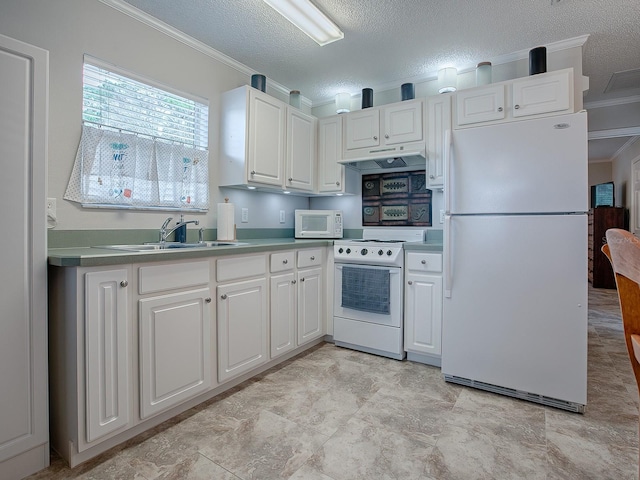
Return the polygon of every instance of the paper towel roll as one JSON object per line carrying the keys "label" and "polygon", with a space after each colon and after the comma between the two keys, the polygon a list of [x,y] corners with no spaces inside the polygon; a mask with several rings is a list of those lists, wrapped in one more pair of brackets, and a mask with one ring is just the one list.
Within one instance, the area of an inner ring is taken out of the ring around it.
{"label": "paper towel roll", "polygon": [[235,240],[234,206],[234,204],[228,202],[229,198],[225,198],[225,203],[220,203],[217,207],[217,240],[231,241]]}

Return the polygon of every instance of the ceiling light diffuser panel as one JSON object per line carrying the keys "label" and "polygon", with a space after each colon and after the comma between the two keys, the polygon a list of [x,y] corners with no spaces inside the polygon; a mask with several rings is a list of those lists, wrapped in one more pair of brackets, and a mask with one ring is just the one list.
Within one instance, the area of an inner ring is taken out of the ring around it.
{"label": "ceiling light diffuser panel", "polygon": [[321,46],[325,45],[344,38],[344,33],[322,12],[313,4],[308,0],[264,0],[265,2]]}

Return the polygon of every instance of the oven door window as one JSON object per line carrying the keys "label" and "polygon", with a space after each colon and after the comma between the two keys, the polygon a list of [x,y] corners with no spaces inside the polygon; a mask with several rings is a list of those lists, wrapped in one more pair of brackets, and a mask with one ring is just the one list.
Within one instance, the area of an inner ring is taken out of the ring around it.
{"label": "oven door window", "polygon": [[372,269],[362,268],[355,266],[343,266],[342,271],[342,277],[341,306],[347,308],[368,312],[380,314],[390,314],[390,273],[389,269]]}
{"label": "oven door window", "polygon": [[[396,327],[402,327],[403,297],[402,268],[385,266],[377,266],[335,263],[334,299],[334,317],[338,317],[351,320]],[[377,272],[382,272],[381,277],[389,276],[388,287],[386,287],[386,279],[373,285],[370,279],[378,277]],[[354,269],[358,271],[350,276],[343,283],[343,273],[345,269]],[[354,305],[355,308],[346,305]]]}

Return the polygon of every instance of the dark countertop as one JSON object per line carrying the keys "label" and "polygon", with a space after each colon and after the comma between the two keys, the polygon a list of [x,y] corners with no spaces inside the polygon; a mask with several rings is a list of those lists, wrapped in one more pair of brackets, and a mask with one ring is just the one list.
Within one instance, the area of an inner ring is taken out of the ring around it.
{"label": "dark countertop", "polygon": [[302,240],[291,238],[278,238],[274,239],[260,239],[240,240],[244,245],[205,247],[143,251],[131,251],[91,247],[52,248],[48,250],[48,261],[49,265],[65,267],[115,265],[120,264],[189,259],[228,255],[247,254],[268,251],[275,251],[296,248],[324,247],[333,245],[333,240]]}

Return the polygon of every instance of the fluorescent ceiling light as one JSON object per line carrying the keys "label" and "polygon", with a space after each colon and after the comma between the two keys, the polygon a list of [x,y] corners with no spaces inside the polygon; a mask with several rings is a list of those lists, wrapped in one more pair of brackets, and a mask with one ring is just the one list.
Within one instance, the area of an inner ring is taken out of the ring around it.
{"label": "fluorescent ceiling light", "polygon": [[273,8],[321,46],[325,45],[344,38],[343,32],[309,0],[264,0],[267,4]]}

